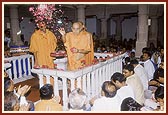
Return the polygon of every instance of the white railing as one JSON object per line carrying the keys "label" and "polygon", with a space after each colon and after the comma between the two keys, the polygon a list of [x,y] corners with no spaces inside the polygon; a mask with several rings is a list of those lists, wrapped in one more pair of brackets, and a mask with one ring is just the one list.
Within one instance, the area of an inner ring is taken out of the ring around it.
{"label": "white railing", "polygon": [[[32,78],[31,74],[31,70],[34,65],[34,59],[33,55],[28,54],[26,55],[16,56],[3,59],[7,61],[10,63],[4,64],[4,68],[7,72],[10,78],[13,79],[14,83],[18,83],[19,82],[27,80],[25,79],[30,79]],[[9,66],[10,65],[12,66]]]}
{"label": "white railing", "polygon": [[124,55],[122,54],[117,56],[116,56],[104,62],[101,62],[95,65],[90,66],[85,68],[74,71],[62,71],[54,69],[32,69],[31,71],[34,73],[38,74],[39,78],[39,82],[40,88],[44,85],[43,82],[43,77],[46,77],[46,82],[49,83],[50,83],[50,77],[53,77],[54,79],[54,95],[59,95],[59,90],[62,90],[63,109],[64,110],[68,110],[68,89],[71,91],[77,87],[78,88],[82,88],[82,89],[87,95],[89,99],[93,97],[94,96],[99,94],[101,90],[101,86],[104,81],[109,80],[110,80],[111,76],[114,72],[122,72],[122,60]]}

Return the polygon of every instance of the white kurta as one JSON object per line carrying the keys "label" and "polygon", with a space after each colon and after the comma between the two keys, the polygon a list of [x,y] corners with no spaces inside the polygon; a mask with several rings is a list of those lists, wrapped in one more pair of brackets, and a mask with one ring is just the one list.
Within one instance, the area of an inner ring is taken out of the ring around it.
{"label": "white kurta", "polygon": [[149,80],[153,79],[153,75],[155,71],[154,65],[153,64],[150,60],[149,58],[148,60],[144,62],[144,68],[147,73],[148,77],[148,81],[151,81]]}
{"label": "white kurta", "polygon": [[119,98],[120,104],[120,106],[122,102],[125,98],[132,97],[134,100],[135,98],[134,92],[130,85],[126,85],[128,86],[124,86],[117,90],[117,94],[116,94]]}
{"label": "white kurta", "polygon": [[143,66],[139,64],[134,68],[135,75],[136,73],[137,75],[140,79],[143,86],[144,90],[148,90],[148,76]]}
{"label": "white kurta", "polygon": [[104,96],[95,100],[93,105],[91,111],[104,111],[102,112],[106,111],[104,112],[108,111],[115,112],[120,111],[120,107],[119,100],[118,96],[114,96],[113,98],[108,98]]}
{"label": "white kurta", "polygon": [[127,76],[126,83],[126,84],[130,85],[133,90],[135,95],[135,99],[139,104],[143,105],[143,104],[145,100],[144,95],[144,91],[143,86],[139,78],[136,74],[134,74],[132,75],[128,77]]}

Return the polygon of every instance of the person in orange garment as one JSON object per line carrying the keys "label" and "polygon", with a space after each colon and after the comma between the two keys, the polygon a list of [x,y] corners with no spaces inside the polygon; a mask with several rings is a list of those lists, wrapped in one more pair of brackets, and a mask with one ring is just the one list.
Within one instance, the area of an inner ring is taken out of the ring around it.
{"label": "person in orange garment", "polygon": [[92,35],[84,29],[84,25],[80,22],[74,22],[72,26],[72,32],[66,33],[65,32],[64,28],[60,28],[59,31],[62,35],[63,40],[66,48],[68,59],[68,70],[75,70],[80,68],[84,66],[84,65],[88,65],[91,64],[94,58],[94,55],[90,55],[93,54],[93,44]]}
{"label": "person in orange garment", "polygon": [[63,111],[63,108],[61,104],[60,103],[60,97],[58,96],[54,96],[54,90],[52,85],[50,84],[45,84],[45,85],[41,87],[39,91],[40,93],[40,98],[41,98],[35,105],[35,111]]}
{"label": "person in orange garment", "polygon": [[34,32],[31,37],[30,42],[30,46],[29,51],[33,53],[35,57],[35,66],[41,66],[39,67],[45,66],[49,68],[54,68],[54,64],[53,59],[50,55],[50,53],[54,52],[56,48],[57,41],[56,37],[50,30],[46,29],[46,23],[43,21],[42,21],[38,23],[38,27],[39,29]]}
{"label": "person in orange garment", "polygon": [[90,48],[90,52],[89,53],[85,55],[85,64],[87,65],[91,65],[93,63],[94,57],[94,50],[93,41],[92,34],[86,31],[86,27],[84,26],[83,22],[79,22],[80,25],[81,23],[80,27],[81,25],[82,29],[81,33],[86,34],[88,37],[89,44]]}
{"label": "person in orange garment", "polygon": [[[50,53],[54,52],[56,48],[57,44],[57,40],[55,35],[51,31],[46,28],[46,24],[45,21],[39,21],[37,25],[39,29],[35,31],[32,35],[30,40],[30,44],[29,51],[33,53],[35,58],[35,62],[34,66],[37,67],[54,68],[54,64],[53,59],[50,55]],[[53,82],[53,78],[51,78],[51,82],[52,82]],[[46,82],[45,78],[44,80],[44,84]],[[52,83],[50,83],[52,84],[54,83]]]}

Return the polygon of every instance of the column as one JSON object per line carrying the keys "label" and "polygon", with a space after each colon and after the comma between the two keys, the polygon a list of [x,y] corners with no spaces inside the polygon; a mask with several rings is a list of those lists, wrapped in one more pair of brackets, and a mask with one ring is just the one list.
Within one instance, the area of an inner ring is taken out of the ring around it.
{"label": "column", "polygon": [[83,23],[85,26],[85,5],[78,5],[77,7],[77,11],[78,21],[84,22]]}
{"label": "column", "polygon": [[16,5],[11,5],[10,8],[10,16],[11,30],[11,37],[14,45],[22,45],[21,38],[20,40],[20,35],[17,35],[17,34],[20,30],[19,24],[18,11],[18,6]]}
{"label": "column", "polygon": [[111,18],[115,21],[116,25],[116,32],[115,39],[118,40],[122,40],[122,22],[124,19],[124,17],[118,16],[117,17],[113,17]]}
{"label": "column", "polygon": [[106,39],[107,37],[107,20],[105,19],[101,19],[101,35],[100,39]]}
{"label": "column", "polygon": [[148,5],[142,4],[143,5],[139,5],[138,20],[137,34],[136,49],[136,56],[140,57],[138,56],[142,55],[142,48],[147,47],[148,35]]}
{"label": "column", "polygon": [[149,45],[149,44],[153,42],[156,48],[157,44],[158,30],[158,19],[156,15],[155,17],[151,17],[151,23],[149,32],[149,36],[148,47]]}

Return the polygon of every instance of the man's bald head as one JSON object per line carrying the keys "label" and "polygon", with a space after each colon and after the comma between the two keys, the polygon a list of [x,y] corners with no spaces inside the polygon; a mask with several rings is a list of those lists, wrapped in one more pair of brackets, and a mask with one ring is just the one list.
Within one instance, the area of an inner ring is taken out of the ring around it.
{"label": "man's bald head", "polygon": [[81,24],[78,22],[74,22],[71,29],[72,29],[72,30],[75,34],[79,34],[81,32],[82,28]]}

